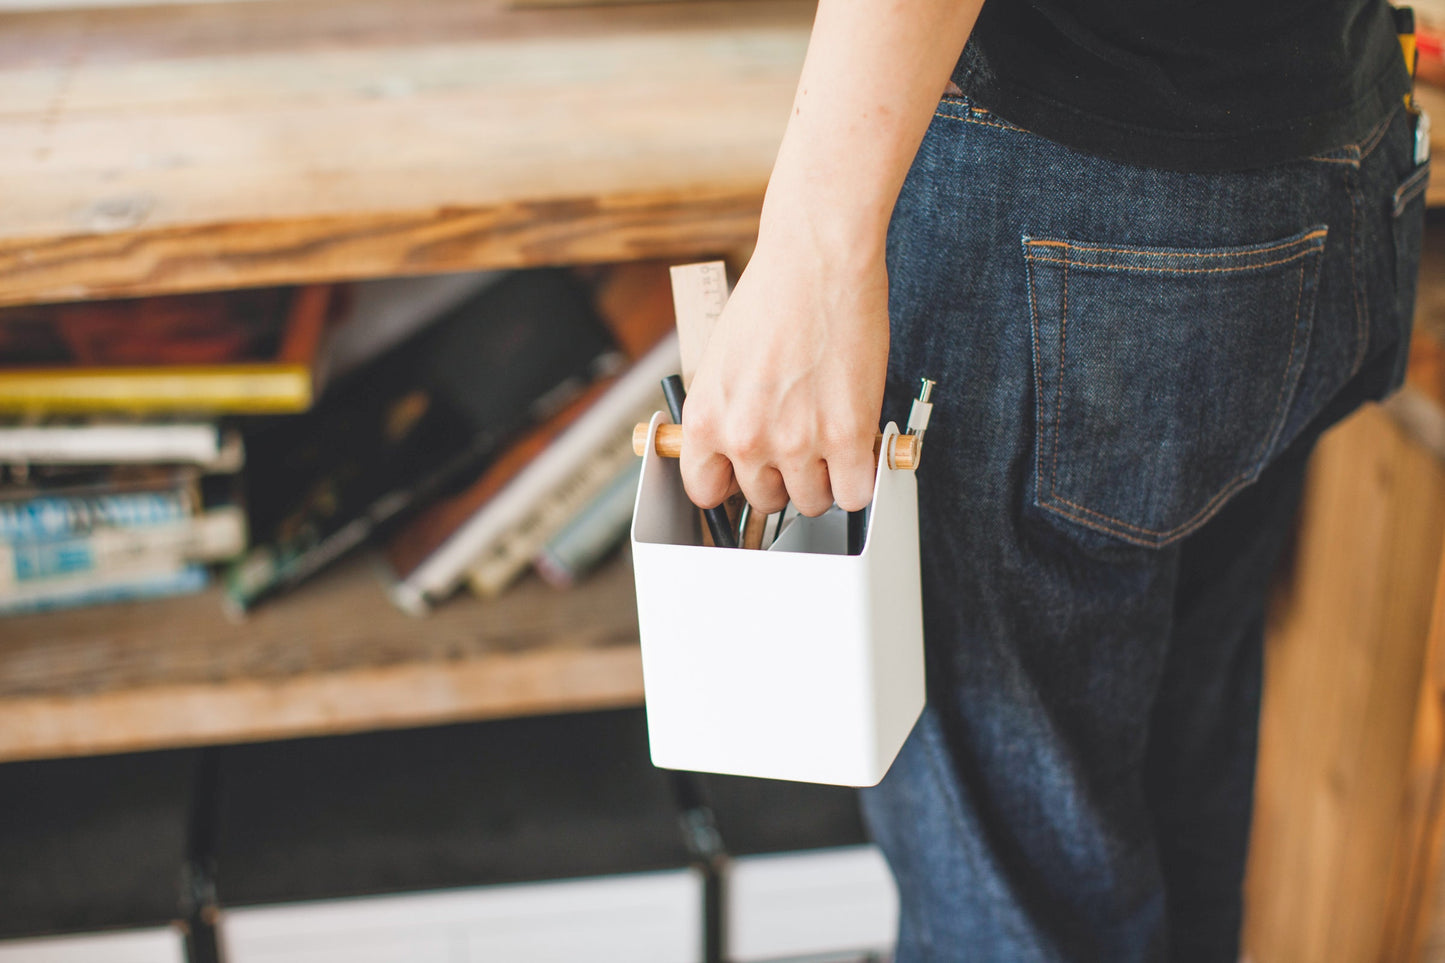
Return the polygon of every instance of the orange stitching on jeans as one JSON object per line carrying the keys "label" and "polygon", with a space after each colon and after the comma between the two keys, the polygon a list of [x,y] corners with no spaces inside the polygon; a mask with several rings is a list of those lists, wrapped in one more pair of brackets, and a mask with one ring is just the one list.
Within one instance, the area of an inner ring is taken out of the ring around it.
{"label": "orange stitching on jeans", "polygon": [[1123,532],[1113,530],[1107,526],[1064,510],[1054,505],[1045,505],[1046,510],[1053,512],[1096,531],[1103,530],[1130,543],[1147,547],[1157,547],[1163,543],[1163,536],[1146,539]]}
{"label": "orange stitching on jeans", "polygon": [[[1233,479],[1197,513],[1184,523],[1166,532],[1160,532],[1132,525],[1115,518],[1091,510],[1062,498],[1057,497],[1057,501],[1108,522],[1119,528],[1135,531],[1153,537],[1149,540],[1131,536],[1125,532],[1113,531],[1115,535],[1133,543],[1153,547],[1194,530],[1207,521],[1221,502],[1247,483],[1249,472],[1242,472]],[[1063,510],[1054,505],[1044,505],[1046,509],[1095,529],[1103,527],[1098,523]]]}
{"label": "orange stitching on jeans", "polygon": [[1256,463],[1265,457],[1271,443],[1282,426],[1282,419],[1285,414],[1282,409],[1289,381],[1289,373],[1294,364],[1294,352],[1298,337],[1300,322],[1300,314],[1303,302],[1303,284],[1307,265],[1301,264],[1299,272],[1300,276],[1297,292],[1296,309],[1292,324],[1291,342],[1287,354],[1286,366],[1278,392],[1275,407],[1271,415],[1270,422],[1273,427],[1262,442],[1253,459]]}
{"label": "orange stitching on jeans", "polygon": [[[1358,146],[1353,144],[1343,146],[1325,154],[1311,156],[1307,160],[1331,163],[1339,163],[1358,168],[1360,164],[1360,152]],[[1343,158],[1327,156],[1331,153],[1338,153],[1343,152],[1349,156]]]}
{"label": "orange stitching on jeans", "polygon": [[1122,265],[1102,265],[1071,258],[1053,258],[1031,257],[1030,259],[1038,262],[1071,265],[1078,267],[1090,267],[1123,272],[1140,272],[1181,274],[1235,273],[1261,269],[1291,262],[1318,251],[1313,249],[1301,251],[1284,259],[1225,268],[1169,268]]}
{"label": "orange stitching on jeans", "polygon": [[1175,536],[1200,521],[1203,516],[1211,512],[1222,499],[1226,498],[1247,482],[1250,472],[1246,470],[1241,472],[1228,481],[1223,489],[1209,500],[1194,516],[1172,529],[1163,532],[1131,524],[1119,519],[1093,510],[1058,496],[1057,501],[1123,528],[1166,539]]}
{"label": "orange stitching on jeans", "polygon": [[1057,382],[1054,433],[1054,445],[1050,483],[1050,494],[1055,495],[1057,486],[1057,472],[1061,418],[1062,414],[1062,395],[1067,334],[1068,304],[1068,269],[1067,264],[1063,270],[1062,317]]}
{"label": "orange stitching on jeans", "polygon": [[1025,129],[1014,125],[1006,124],[969,117],[963,117],[940,111],[936,111],[934,117],[953,120],[1011,131],[1023,133],[1028,133]]}
{"label": "orange stitching on jeans", "polygon": [[[1392,124],[1396,113],[1392,110],[1390,114],[1382,121],[1376,127],[1359,146],[1359,151],[1361,160],[1368,156],[1383,139],[1385,134]],[[1397,110],[1399,105],[1397,102]]]}
{"label": "orange stitching on jeans", "polygon": [[[1029,282],[1029,299],[1030,303],[1035,387],[1035,425],[1040,424],[1042,419],[1041,398],[1041,377],[1039,339],[1039,327],[1036,285],[1034,274],[1026,265]],[[1035,438],[1035,473],[1039,474],[1040,448],[1039,440]]]}
{"label": "orange stitching on jeans", "polygon": [[1399,216],[1405,206],[1428,187],[1429,179],[1428,172],[1430,168],[1428,163],[1420,165],[1419,169],[1406,180],[1397,191],[1397,195],[1394,202],[1394,216]]}
{"label": "orange stitching on jeans", "polygon": [[992,113],[987,109],[972,103],[962,91],[955,92],[946,92],[944,96],[940,98],[940,105],[947,104],[959,107],[970,112],[986,115]]}
{"label": "orange stitching on jeans", "polygon": [[1068,249],[1104,253],[1136,254],[1167,257],[1190,258],[1206,258],[1243,257],[1287,248],[1327,236],[1328,228],[1320,228],[1301,237],[1266,247],[1252,248],[1243,251],[1191,252],[1158,248],[1124,248],[1095,246],[1066,241],[1040,240],[1030,240],[1026,243],[1031,246],[1063,247]]}

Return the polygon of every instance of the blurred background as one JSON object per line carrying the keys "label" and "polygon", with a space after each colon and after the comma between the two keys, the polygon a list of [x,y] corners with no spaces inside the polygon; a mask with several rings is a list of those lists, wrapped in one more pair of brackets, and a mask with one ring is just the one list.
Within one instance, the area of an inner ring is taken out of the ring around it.
{"label": "blurred background", "polygon": [[[638,472],[631,427],[664,406],[656,383],[678,367],[668,265],[720,258],[734,279],[748,258],[768,172],[789,109],[814,7],[805,0],[258,0],[156,3],[0,0],[0,963],[328,963],[332,961],[886,961],[897,899],[849,790],[655,770],[648,758],[628,535]],[[1408,386],[1330,432],[1314,458],[1291,558],[1275,584],[1245,945],[1253,962],[1445,960],[1445,887],[1439,886],[1445,751],[1445,185],[1433,183]],[[1420,101],[1436,116],[1436,150],[1445,150],[1445,0],[1418,2]]]}

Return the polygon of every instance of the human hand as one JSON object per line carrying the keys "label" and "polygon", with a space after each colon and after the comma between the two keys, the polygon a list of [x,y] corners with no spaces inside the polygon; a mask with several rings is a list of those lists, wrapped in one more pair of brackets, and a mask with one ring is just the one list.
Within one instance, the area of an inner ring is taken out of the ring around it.
{"label": "human hand", "polygon": [[787,226],[765,233],[714,328],[690,388],[683,414],[682,478],[690,499],[701,507],[713,507],[739,488],[756,511],[775,512],[791,500],[804,515],[821,515],[835,502],[846,510],[860,510],[871,501],[875,468],[873,448],[881,410],[888,352],[888,284],[881,243],[860,257],[827,257],[808,232]]}

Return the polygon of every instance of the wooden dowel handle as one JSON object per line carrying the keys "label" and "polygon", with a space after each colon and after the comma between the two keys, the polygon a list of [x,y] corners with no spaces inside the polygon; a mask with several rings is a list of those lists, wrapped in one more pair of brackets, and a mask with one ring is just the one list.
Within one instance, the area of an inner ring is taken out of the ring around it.
{"label": "wooden dowel handle", "polygon": [[[895,443],[890,467],[894,469],[913,470],[918,464],[918,439],[910,435],[898,435]],[[656,436],[656,448],[658,456],[670,458],[679,457],[682,443],[682,427],[675,424],[665,423],[659,425]],[[649,423],[638,423],[633,430],[633,450],[639,457],[646,452]],[[874,452],[876,458],[883,439],[881,434],[875,437]]]}

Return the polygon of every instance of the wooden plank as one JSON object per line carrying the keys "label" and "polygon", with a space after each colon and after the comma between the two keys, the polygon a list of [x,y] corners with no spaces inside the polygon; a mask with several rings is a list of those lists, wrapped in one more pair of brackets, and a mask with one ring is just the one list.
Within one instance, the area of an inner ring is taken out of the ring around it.
{"label": "wooden plank", "polygon": [[630,567],[618,562],[574,590],[559,592],[531,579],[497,600],[458,599],[422,620],[395,611],[365,563],[352,563],[236,625],[223,619],[217,592],[175,600],[112,606],[0,620],[0,760],[129,751],[167,746],[291,737],[642,703],[642,681]]}
{"label": "wooden plank", "polygon": [[0,188],[7,214],[0,222],[0,304],[492,266],[690,256],[749,244],[802,59],[812,14],[809,2],[724,2],[517,10],[495,0],[263,0],[253,3],[0,15]]}
{"label": "wooden plank", "polygon": [[1326,960],[1348,963],[1380,960],[1391,941],[1391,897],[1402,833],[1410,824],[1412,761],[1429,649],[1430,625],[1445,532],[1445,464],[1417,445],[1380,408],[1371,405],[1325,436],[1312,463],[1301,520],[1301,534],[1287,598],[1269,635],[1254,835],[1247,886],[1246,944],[1251,958],[1267,963]]}
{"label": "wooden plank", "polygon": [[1408,768],[1405,805],[1401,813],[1386,904],[1388,913],[1382,960],[1420,960],[1438,908],[1434,904],[1440,881],[1442,835],[1445,831],[1445,563],[1440,564],[1426,656],[1427,662],[1418,702],[1419,708]]}
{"label": "wooden plank", "polygon": [[[1416,85],[1415,95],[1418,102],[1429,114],[1433,122],[1431,134],[1431,151],[1438,171],[1440,157],[1445,157],[1445,118],[1445,90],[1421,83]],[[1431,181],[1427,188],[1426,199],[1427,205],[1433,207],[1445,206],[1445,179],[1432,172]]]}
{"label": "wooden plank", "polygon": [[1415,324],[1407,375],[1409,384],[1445,413],[1445,219],[1432,216],[1426,223],[1416,303]]}

